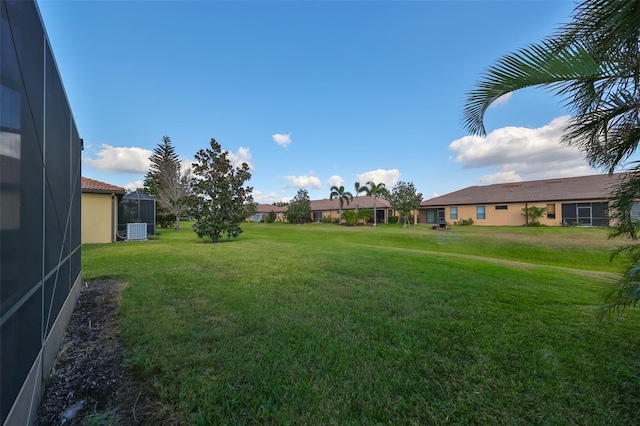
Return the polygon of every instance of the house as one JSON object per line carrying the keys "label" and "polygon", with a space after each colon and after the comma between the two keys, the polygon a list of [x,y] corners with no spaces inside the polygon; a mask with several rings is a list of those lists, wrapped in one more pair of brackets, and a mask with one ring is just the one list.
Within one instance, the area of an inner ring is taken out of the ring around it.
{"label": "house", "polygon": [[[310,203],[311,209],[310,220],[314,222],[330,221],[333,222],[339,220],[339,200],[335,197],[333,200],[329,199],[311,200]],[[276,214],[276,222],[286,222],[285,213],[289,206],[280,207],[269,204],[258,204],[257,209],[255,214],[246,220],[257,222],[266,220],[269,212],[274,211]],[[389,203],[385,198],[377,197],[375,201],[377,219],[377,223],[389,223],[389,217],[398,216],[397,212],[391,208]],[[342,211],[362,209],[374,209],[374,198],[370,196],[359,196],[348,203],[343,202]],[[414,215],[414,223],[417,223],[418,213],[417,210]],[[370,222],[373,223],[373,218]]]}
{"label": "house", "polygon": [[[320,222],[324,219],[335,220],[339,218],[339,199],[332,199],[311,200],[311,218],[313,222]],[[387,200],[378,196],[375,200],[376,212],[377,217],[376,219],[377,223],[387,223],[390,217],[395,215],[394,211]],[[374,197],[370,196],[359,196],[354,198],[348,203],[343,201],[342,211],[350,210],[354,211],[361,208],[374,209]]]}
{"label": "house", "polygon": [[81,213],[82,221],[81,240],[82,244],[93,243],[107,243],[116,241],[116,234],[118,223],[118,203],[122,197],[126,192],[124,188],[87,178],[83,177],[81,183],[82,191],[81,204],[82,208]]}
{"label": "house", "polygon": [[601,174],[586,176],[507,183],[470,187],[424,201],[420,204],[419,223],[436,224],[446,222],[453,223],[460,220],[473,219],[474,225],[495,225],[518,226],[525,225],[527,221],[523,209],[534,206],[547,209],[539,222],[544,225],[557,226],[564,224],[578,224],[588,226],[609,226],[608,209],[608,201],[613,191],[620,182],[624,174]]}
{"label": "house", "polygon": [[247,218],[247,221],[260,222],[265,222],[270,212],[274,211],[275,215],[275,222],[285,222],[286,220],[284,214],[287,210],[287,206],[277,206],[270,204],[258,204],[256,209],[256,213],[251,217]]}
{"label": "house", "polygon": [[37,5],[33,0],[1,0],[0,5],[0,110],[0,306],[0,425],[29,425],[34,423],[44,384],[61,343],[82,285],[81,266],[81,158],[82,144]]}

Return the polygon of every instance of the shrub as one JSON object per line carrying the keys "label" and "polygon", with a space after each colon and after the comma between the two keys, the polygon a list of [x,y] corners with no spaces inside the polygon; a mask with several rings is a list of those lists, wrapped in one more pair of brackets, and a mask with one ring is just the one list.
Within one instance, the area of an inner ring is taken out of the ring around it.
{"label": "shrub", "polygon": [[523,212],[522,215],[525,216],[526,222],[525,226],[533,227],[537,227],[541,226],[539,219],[543,216],[547,209],[544,207],[531,206],[522,209]]}
{"label": "shrub", "polygon": [[468,218],[470,219],[462,219],[456,222],[454,222],[454,225],[463,226],[469,226],[473,225],[474,222],[472,218]]}
{"label": "shrub", "polygon": [[358,210],[356,220],[358,220],[362,219],[363,223],[367,223],[368,220],[373,219],[374,214],[373,209],[366,208],[362,208]]}
{"label": "shrub", "polygon": [[398,222],[398,216],[390,216],[388,219],[388,223],[391,224],[397,224]]}
{"label": "shrub", "polygon": [[156,212],[156,224],[162,228],[166,229],[174,226],[176,218],[173,214],[169,213],[164,209],[158,208]]}
{"label": "shrub", "polygon": [[357,220],[357,216],[354,210],[348,210],[342,212],[342,217],[348,225],[355,225]]}
{"label": "shrub", "polygon": [[276,218],[276,215],[274,211],[272,209],[268,214],[265,220],[266,223],[271,223],[275,222]]}

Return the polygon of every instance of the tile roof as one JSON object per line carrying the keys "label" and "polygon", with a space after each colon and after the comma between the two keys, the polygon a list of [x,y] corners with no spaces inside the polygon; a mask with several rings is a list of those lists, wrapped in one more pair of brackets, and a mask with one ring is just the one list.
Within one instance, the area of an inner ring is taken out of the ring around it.
{"label": "tile roof", "polygon": [[108,184],[103,182],[83,177],[82,176],[81,181],[82,192],[87,193],[106,193],[125,194],[126,192],[125,188],[120,187]]}
{"label": "tile roof", "polygon": [[286,212],[288,208],[287,206],[275,206],[271,204],[258,204],[256,211],[256,213],[268,213],[272,211],[276,213]]}
{"label": "tile roof", "polygon": [[452,205],[484,204],[526,202],[586,200],[600,200],[609,198],[613,190],[625,175],[624,172],[612,175],[604,174],[565,178],[518,182],[469,187],[461,190],[423,201],[420,207]]}

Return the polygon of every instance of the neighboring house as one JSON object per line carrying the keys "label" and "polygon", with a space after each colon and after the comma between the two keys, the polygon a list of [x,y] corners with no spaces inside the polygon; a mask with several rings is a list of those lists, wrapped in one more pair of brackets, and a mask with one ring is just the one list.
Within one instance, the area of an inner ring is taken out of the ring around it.
{"label": "neighboring house", "polygon": [[[334,221],[339,218],[339,200],[336,198],[330,199],[310,200],[311,209],[310,220],[313,222],[322,222],[323,219]],[[276,214],[276,221],[286,222],[285,213],[289,207],[279,207],[269,204],[259,204],[255,214],[246,220],[257,222],[266,220],[269,212],[273,210]],[[391,207],[389,203],[386,199],[380,197],[375,200],[377,219],[377,223],[388,223],[390,217],[398,215]],[[342,209],[343,212],[349,210],[355,211],[357,209],[365,208],[373,210],[374,206],[374,198],[370,196],[357,196],[348,204],[344,201]],[[415,215],[416,223],[418,215],[417,211]],[[374,219],[371,219],[372,224]]]}
{"label": "neighboring house", "polygon": [[88,178],[82,177],[82,225],[81,240],[82,244],[93,243],[107,243],[116,241],[116,234],[118,223],[118,203],[122,197],[126,192],[124,188],[112,185]]}
{"label": "neighboring house", "polygon": [[256,209],[256,213],[252,216],[246,219],[247,221],[260,222],[266,221],[268,214],[272,211],[276,214],[275,220],[277,222],[285,222],[286,220],[284,214],[287,210],[287,206],[276,206],[269,204],[258,204]]}
{"label": "neighboring house", "polygon": [[36,2],[24,0],[1,0],[0,8],[0,298],[0,425],[33,425],[45,382],[58,350],[81,288],[81,156],[82,144]]}
{"label": "neighboring house", "polygon": [[[333,220],[339,219],[339,200],[336,198],[332,199],[311,200],[311,218],[313,222],[321,222],[324,217]],[[379,197],[375,199],[377,223],[387,223],[389,217],[394,216],[395,212],[391,209],[388,201],[383,198]],[[357,209],[365,208],[374,210],[374,198],[370,196],[359,196],[348,203],[343,202],[342,211],[351,210],[355,211]]]}
{"label": "neighboring house", "polygon": [[450,223],[471,218],[475,225],[495,225],[518,226],[525,225],[527,219],[523,214],[523,209],[534,206],[547,209],[539,223],[546,225],[578,224],[586,226],[609,226],[608,209],[608,200],[624,174],[602,174],[586,176],[519,182],[470,187],[421,202],[419,223],[438,224],[446,221]]}

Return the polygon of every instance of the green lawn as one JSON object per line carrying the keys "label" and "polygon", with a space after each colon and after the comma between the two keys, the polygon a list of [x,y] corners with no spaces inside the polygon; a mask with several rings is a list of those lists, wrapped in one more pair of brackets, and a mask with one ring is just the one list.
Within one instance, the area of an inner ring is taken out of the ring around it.
{"label": "green lawn", "polygon": [[132,367],[153,382],[165,400],[176,407],[191,424],[509,424],[615,425],[639,423],[640,369],[640,312],[630,311],[624,318],[601,324],[595,317],[611,274],[622,270],[623,260],[609,263],[609,252],[624,241],[607,240],[607,230],[583,228],[538,228],[462,227],[439,233],[424,226],[345,227],[334,225],[245,224],[238,240],[216,244],[201,242],[190,229],[163,231],[156,241],[83,246],[83,272],[86,279],[111,277],[129,284],[122,295],[121,318]]}

